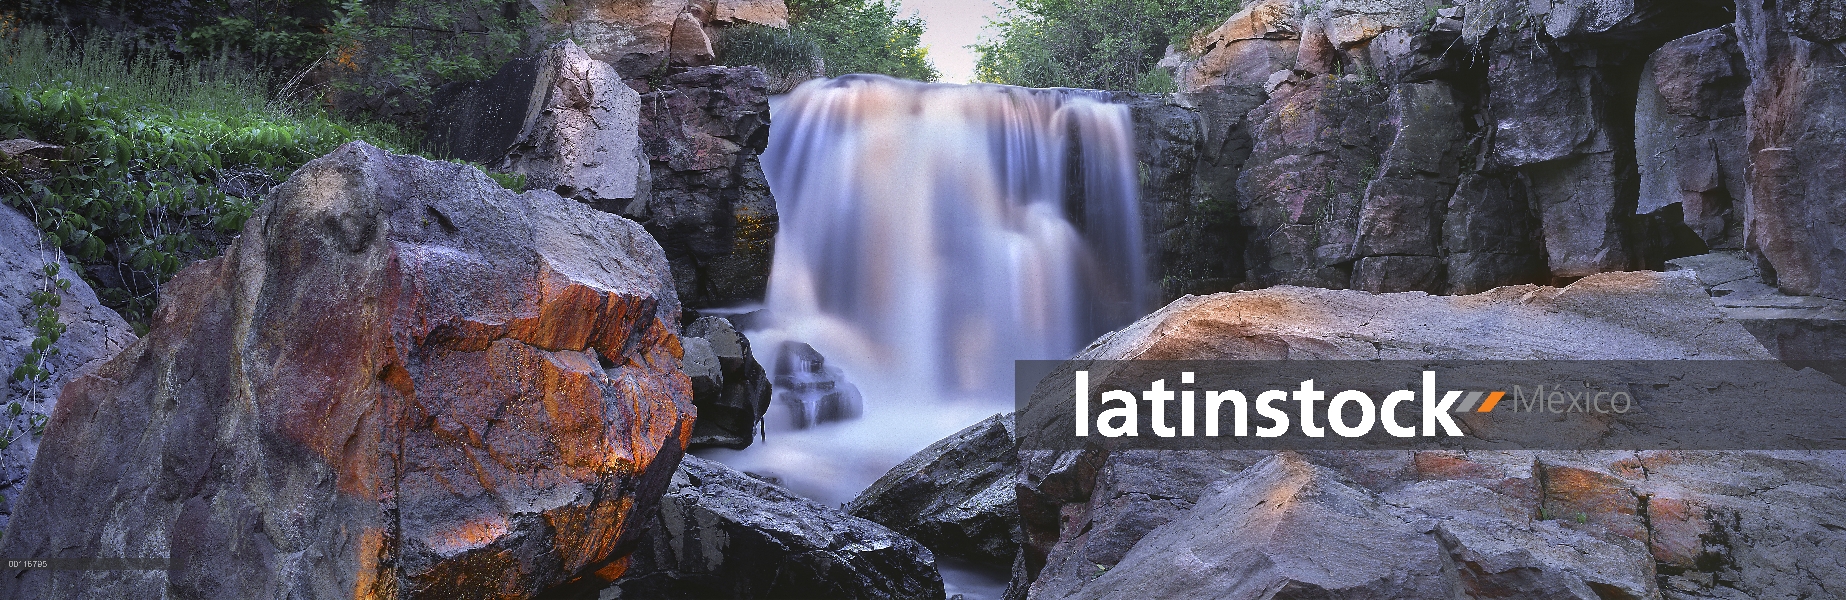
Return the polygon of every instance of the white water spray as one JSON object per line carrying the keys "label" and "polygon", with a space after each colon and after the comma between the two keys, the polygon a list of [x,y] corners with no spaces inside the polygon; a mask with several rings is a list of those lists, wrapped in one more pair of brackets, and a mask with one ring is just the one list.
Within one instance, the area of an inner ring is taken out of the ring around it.
{"label": "white water spray", "polygon": [[865,393],[864,418],[796,431],[783,407],[771,405],[767,440],[746,450],[702,452],[739,468],[778,476],[797,492],[827,503],[843,503],[894,465],[927,445],[992,414],[1011,411],[1014,359],[1065,359],[1095,337],[1143,315],[1148,300],[1131,120],[1127,107],[1110,103],[1105,92],[1030,89],[1004,86],[924,84],[878,76],[858,75],[805,83],[775,105],[770,143],[762,163],[778,204],[780,227],[766,305],[772,327],[749,333],[763,363],[785,339],[810,343]]}

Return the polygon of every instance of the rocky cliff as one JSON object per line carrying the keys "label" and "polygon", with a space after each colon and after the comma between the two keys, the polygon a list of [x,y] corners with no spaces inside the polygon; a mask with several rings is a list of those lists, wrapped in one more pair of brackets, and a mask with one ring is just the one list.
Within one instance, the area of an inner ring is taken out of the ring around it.
{"label": "rocky cliff", "polygon": [[542,191],[514,195],[471,167],[395,155],[355,142],[308,164],[272,193],[225,255],[192,265],[165,286],[149,335],[64,387],[15,513],[35,516],[11,521],[0,554],[51,560],[113,558],[165,560],[165,568],[127,571],[10,570],[0,575],[0,597],[528,597],[563,583],[613,581],[636,540],[635,520],[654,510],[692,433],[692,388],[680,366],[679,313],[664,254],[639,225]]}
{"label": "rocky cliff", "polygon": [[1194,148],[1175,154],[1144,156],[1143,164],[1184,166],[1186,178],[1157,170],[1144,186],[1160,227],[1158,264],[1167,295],[1287,284],[1381,292],[1473,293],[1508,284],[1569,281],[1597,272],[1662,268],[1667,259],[1733,249],[1751,255],[1771,284],[1790,294],[1841,297],[1846,211],[1838,191],[1846,92],[1830,73],[1841,65],[1846,19],[1836,2],[1614,2],[1473,0],[1455,3],[1262,0],[1171,51],[1166,61],[1181,89],[1168,104],[1193,116],[1142,118],[1144,140],[1189,140]]}

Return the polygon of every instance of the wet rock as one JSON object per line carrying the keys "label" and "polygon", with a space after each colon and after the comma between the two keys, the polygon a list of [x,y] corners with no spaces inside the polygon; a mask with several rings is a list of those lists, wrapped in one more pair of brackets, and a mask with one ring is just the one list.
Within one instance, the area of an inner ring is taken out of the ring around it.
{"label": "wet rock", "polygon": [[1013,439],[1013,417],[1009,414],[994,416],[935,443],[891,469],[845,507],[850,514],[886,525],[926,545],[938,556],[951,556],[1001,568],[1010,567],[1017,552],[1017,508],[1013,486],[1019,463]]}
{"label": "wet rock", "polygon": [[678,307],[662,252],[638,225],[544,191],[515,195],[468,166],[393,155],[356,141],[306,165],[272,193],[224,256],[191,265],[166,285],[149,334],[114,358],[65,386],[18,509],[41,517],[14,521],[0,548],[7,556],[170,558],[168,569],[148,571],[11,571],[0,577],[0,594],[9,597],[529,597],[566,582],[613,578],[635,541],[635,518],[652,512],[691,434],[693,408],[677,335]]}
{"label": "wet rock", "polygon": [[854,598],[943,599],[943,584],[929,548],[875,523],[851,516],[799,497],[778,486],[695,456],[686,456],[661,502],[658,515],[647,522],[644,547],[634,554],[623,577],[596,597],[608,599],[695,598]]}
{"label": "wet rock", "polygon": [[650,197],[621,209],[621,213],[643,223],[667,251],[680,297],[692,307],[722,306],[763,299],[779,217],[758,157],[768,144],[767,78],[755,67],[708,67],[693,69],[667,77],[660,88],[643,96],[640,134],[652,173]]}
{"label": "wet rock", "polygon": [[793,425],[797,428],[804,428],[823,423],[855,419],[861,414],[863,399],[857,387],[846,380],[839,368],[825,364],[825,358],[807,343],[785,341],[778,352],[774,374],[774,403],[787,407]]}
{"label": "wet rock", "polygon": [[748,339],[725,319],[718,317],[701,317],[686,327],[684,340],[699,340],[710,352],[719,373],[714,379],[719,385],[704,392],[698,390],[696,376],[694,401],[699,410],[699,419],[694,429],[692,447],[723,447],[737,449],[748,447],[755,438],[772,397],[772,385],[766,372],[754,356]]}
{"label": "wet rock", "polygon": [[[101,305],[92,290],[55,249],[47,247],[31,220],[10,207],[0,206],[0,375],[7,376],[4,403],[0,405],[0,491],[0,531],[5,528],[24,485],[62,388],[81,373],[116,354],[137,340],[131,327],[115,312]],[[59,300],[50,308],[60,329],[55,340],[38,326],[40,306],[33,301],[32,293],[53,293]],[[36,364],[45,371],[44,379],[19,377],[17,371],[35,351],[34,343],[42,337],[50,344]],[[46,276],[47,265],[56,265],[56,275]],[[67,281],[70,287],[60,289],[57,280]],[[12,151],[20,146],[0,147],[0,151]]]}

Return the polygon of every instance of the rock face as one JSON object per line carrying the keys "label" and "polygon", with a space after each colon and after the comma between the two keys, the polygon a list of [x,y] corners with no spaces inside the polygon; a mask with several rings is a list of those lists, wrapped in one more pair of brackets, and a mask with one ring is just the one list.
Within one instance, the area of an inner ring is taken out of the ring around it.
{"label": "rock face", "polygon": [[642,96],[641,140],[652,169],[652,192],[646,201],[629,206],[623,213],[644,224],[666,250],[681,299],[693,307],[721,306],[759,300],[765,295],[778,220],[776,207],[758,157],[767,146],[769,130],[766,77],[755,67],[711,67],[696,68],[667,77],[659,89]]}
{"label": "rock face", "polygon": [[752,353],[749,341],[726,318],[700,317],[687,327],[682,341],[686,342],[688,363],[694,358],[692,348],[697,346],[709,362],[701,362],[701,371],[707,374],[707,387],[701,388],[699,375],[693,375],[695,405],[699,409],[691,443],[694,448],[707,447],[746,448],[753,442],[772,398],[772,386],[766,372]]}
{"label": "rock face", "polygon": [[1746,2],[1738,4],[1736,28],[1742,53],[1752,77],[1745,101],[1749,124],[1746,244],[1772,267],[1774,284],[1791,293],[1846,299],[1846,197],[1839,192],[1846,184],[1846,169],[1840,168],[1842,152],[1846,152],[1846,79],[1834,76],[1846,67],[1846,11],[1834,0],[1797,0],[1772,4]]}
{"label": "rock face", "polygon": [[611,599],[692,598],[851,598],[942,599],[945,591],[933,557],[927,548],[873,522],[850,516],[796,496],[781,487],[698,457],[686,456],[672,480],[657,517],[648,524],[643,548],[635,553],[626,574],[598,597]]}
{"label": "rock face", "polygon": [[[1321,452],[1284,455],[1260,451],[1092,451],[1023,451],[1019,492],[1026,577],[1033,598],[1156,596],[1183,588],[1214,597],[1263,598],[1289,589],[1303,597],[1728,597],[1770,597],[1819,589],[1846,576],[1835,563],[1802,555],[1846,541],[1838,529],[1817,525],[1846,519],[1846,496],[1830,485],[1846,471],[1840,452]],[[1473,296],[1437,297],[1414,293],[1380,295],[1290,287],[1184,299],[1090,346],[1078,359],[1700,359],[1767,359],[1770,355],[1743,325],[1728,319],[1692,273],[1595,274],[1564,288],[1516,285]],[[1753,492],[1758,478],[1804,490],[1773,501]]]}
{"label": "rock face", "polygon": [[551,33],[577,40],[593,58],[611,64],[625,78],[643,78],[670,66],[703,66],[712,60],[711,39],[718,28],[746,24],[788,28],[788,9],[782,0],[533,0]]}
{"label": "rock face", "polygon": [[639,138],[640,98],[607,64],[592,59],[568,39],[549,48],[538,57],[511,61],[490,79],[451,86],[437,98],[425,147],[437,154],[490,165],[494,170],[526,176],[528,188],[550,190],[606,210],[619,211],[637,198],[646,198],[651,178]]}
{"label": "rock face", "polygon": [[491,79],[446,87],[436,100],[425,148],[439,155],[491,165],[498,171],[525,174],[530,188],[550,190],[642,223],[666,250],[679,297],[689,307],[724,306],[763,299],[779,218],[758,158],[768,143],[767,78],[759,68],[708,66],[682,70],[659,81],[660,87],[640,96],[607,65],[565,40],[536,58],[511,62]]}
{"label": "rock face", "polygon": [[1017,549],[1017,509],[1014,489],[1018,463],[1013,437],[1013,416],[996,415],[937,442],[893,468],[848,504],[846,510],[856,516],[886,525],[926,545],[938,556],[951,556],[1004,569],[1012,565]]}
{"label": "rock face", "polygon": [[[1720,250],[1744,249],[1763,265],[1766,278],[1787,293],[1845,298],[1838,239],[1846,239],[1834,166],[1846,95],[1838,79],[1817,76],[1841,66],[1842,14],[1830,2],[1796,2],[1732,11],[1729,3],[1468,0],[1452,4],[1345,0],[1305,3],[1255,1],[1214,29],[1175,46],[1163,62],[1180,85],[1175,104],[1197,112],[1196,151],[1171,153],[1173,159],[1197,158],[1189,183],[1160,183],[1144,211],[1169,243],[1155,257],[1167,298],[1241,285],[1245,289],[1287,284],[1381,292],[1477,293],[1505,284],[1567,282],[1597,272],[1663,268],[1666,260]],[[1176,137],[1158,125],[1143,133],[1145,146]],[[1157,156],[1143,165],[1174,162]]]}
{"label": "rock face", "polygon": [[692,431],[691,384],[679,367],[678,306],[661,250],[637,225],[543,191],[515,196],[470,167],[397,156],[355,141],[305,166],[272,194],[224,256],[192,265],[166,285],[149,336],[65,387],[18,509],[41,518],[13,521],[0,550],[10,556],[169,558],[168,569],[151,571],[11,571],[0,579],[0,594],[9,597],[451,597],[530,596],[565,582],[614,579],[634,542],[635,524],[663,492]]}
{"label": "rock face", "polygon": [[[1741,324],[1754,335],[1761,344],[1778,358],[1787,361],[1846,361],[1846,302],[1822,297],[1787,295],[1769,285],[1746,253],[1731,251],[1670,260],[1666,263],[1669,270],[1690,272],[1707,291],[1726,318]],[[1835,371],[1839,365],[1816,365],[1824,370]],[[1835,372],[1836,379],[1846,376],[1846,372]]]}
{"label": "rock face", "polygon": [[[94,293],[53,248],[46,247],[31,220],[10,207],[0,206],[0,373],[8,376],[4,402],[0,408],[0,477],[0,529],[9,521],[41,442],[45,426],[55,407],[60,390],[82,371],[118,353],[136,340],[133,330],[118,314],[100,304]],[[54,292],[60,300],[52,309],[63,329],[49,348],[57,351],[37,362],[48,373],[44,379],[13,377],[14,373],[34,350],[33,343],[42,336],[38,323],[40,310],[29,294],[35,292]],[[45,275],[46,265],[57,265],[56,276]],[[58,279],[70,282],[67,289],[57,290]]]}

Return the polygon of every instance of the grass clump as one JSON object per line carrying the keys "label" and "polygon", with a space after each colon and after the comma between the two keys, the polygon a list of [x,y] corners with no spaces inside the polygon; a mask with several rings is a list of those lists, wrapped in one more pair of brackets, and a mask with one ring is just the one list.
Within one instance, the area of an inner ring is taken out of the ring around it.
{"label": "grass clump", "polygon": [[80,42],[28,28],[0,34],[0,139],[26,138],[65,147],[61,158],[30,164],[12,162],[0,174],[0,190],[7,202],[34,220],[50,248],[66,253],[105,305],[117,310],[142,333],[155,305],[155,290],[189,261],[216,255],[243,224],[268,190],[300,165],[356,138],[399,152],[412,147],[405,135],[387,126],[347,123],[310,107],[271,101],[271,79],[222,59],[179,64],[156,52],[138,52],[131,42],[98,34]]}

